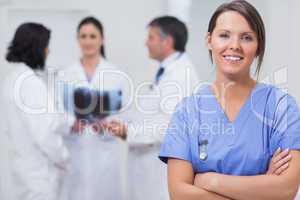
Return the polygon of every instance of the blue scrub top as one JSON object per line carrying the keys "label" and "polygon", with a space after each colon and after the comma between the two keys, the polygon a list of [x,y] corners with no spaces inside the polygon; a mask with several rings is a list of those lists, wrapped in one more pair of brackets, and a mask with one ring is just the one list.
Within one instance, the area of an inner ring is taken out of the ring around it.
{"label": "blue scrub top", "polygon": [[[256,175],[266,173],[269,161],[277,148],[295,150],[300,150],[300,111],[295,100],[290,96],[274,86],[258,83],[251,93],[234,121],[230,122],[217,101],[210,86],[205,86],[192,96],[185,98],[182,102],[178,104],[168,127],[164,141],[162,145],[159,157],[163,162],[167,163],[168,158],[172,158],[185,160],[191,163],[195,173],[215,172],[224,174],[237,175]],[[208,156],[205,161],[200,159],[200,145],[206,139],[208,143],[205,150],[201,150],[206,152]]]}

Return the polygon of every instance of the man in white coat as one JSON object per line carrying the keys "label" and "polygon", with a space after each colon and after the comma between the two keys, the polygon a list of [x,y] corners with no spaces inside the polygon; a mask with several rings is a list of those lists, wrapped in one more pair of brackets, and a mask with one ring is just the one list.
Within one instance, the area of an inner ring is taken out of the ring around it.
{"label": "man in white coat", "polygon": [[127,134],[127,140],[129,144],[128,167],[128,188],[130,200],[168,200],[167,175],[166,167],[159,161],[158,156],[160,145],[164,136],[164,132],[167,127],[171,115],[174,110],[176,105],[182,98],[191,94],[195,88],[198,80],[195,68],[185,52],[185,48],[188,37],[188,31],[184,23],[174,17],[164,16],[155,19],[148,24],[149,32],[146,44],[149,51],[149,56],[159,62],[160,66],[155,76],[153,83],[149,85],[146,83],[138,87],[136,92],[134,109],[126,112],[130,122],[126,125],[116,121],[111,122],[108,128],[112,130],[115,134]]}

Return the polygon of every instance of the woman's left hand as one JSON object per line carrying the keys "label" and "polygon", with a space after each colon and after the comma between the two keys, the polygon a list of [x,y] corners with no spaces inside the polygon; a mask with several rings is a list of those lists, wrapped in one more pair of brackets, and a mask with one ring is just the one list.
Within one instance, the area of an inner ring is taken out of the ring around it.
{"label": "woman's left hand", "polygon": [[270,161],[267,173],[265,174],[270,175],[278,175],[278,176],[282,174],[282,173],[288,169],[290,162],[292,158],[291,154],[290,156],[290,151],[287,149],[283,151],[279,148],[280,149],[277,149],[272,158]]}

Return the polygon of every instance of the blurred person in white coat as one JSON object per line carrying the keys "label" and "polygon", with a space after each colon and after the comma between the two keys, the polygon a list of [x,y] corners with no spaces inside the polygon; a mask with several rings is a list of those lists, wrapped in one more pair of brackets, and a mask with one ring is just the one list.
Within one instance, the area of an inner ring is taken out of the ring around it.
{"label": "blurred person in white coat", "polygon": [[9,163],[9,174],[11,187],[8,192],[13,200],[56,200],[60,198],[60,194],[61,182],[64,174],[68,167],[68,153],[67,149],[63,143],[62,133],[69,131],[68,123],[60,119],[61,116],[49,109],[54,103],[54,96],[50,95],[45,82],[42,78],[41,74],[44,70],[45,63],[48,52],[48,46],[50,38],[50,30],[40,24],[34,23],[26,23],[19,26],[9,47],[6,57],[8,64],[9,71],[6,75],[3,87],[3,107],[6,113],[4,119],[5,128],[9,141],[8,153]]}
{"label": "blurred person in white coat", "polygon": [[[125,168],[126,145],[124,138],[113,135],[104,130],[100,127],[94,130],[94,124],[99,125],[96,118],[94,122],[89,122],[77,119],[71,132],[65,136],[65,141],[71,154],[71,168],[64,185],[65,200],[97,200],[101,199],[110,200],[121,200],[125,198]],[[122,90],[122,81],[119,77],[120,72],[118,68],[106,60],[104,48],[104,32],[103,27],[100,21],[93,17],[85,17],[79,24],[77,30],[77,37],[82,56],[73,65],[66,68],[58,73],[59,80],[73,89],[79,88],[87,90],[102,91]]]}
{"label": "blurred person in white coat", "polygon": [[169,199],[167,184],[167,173],[166,168],[158,159],[158,155],[161,143],[164,137],[164,132],[169,122],[170,116],[174,110],[176,105],[182,98],[191,94],[195,88],[198,82],[197,74],[194,66],[185,51],[186,44],[188,39],[188,31],[186,25],[175,17],[165,16],[156,18],[148,24],[149,32],[146,44],[148,48],[150,57],[158,61],[160,66],[152,84],[145,83],[137,89],[136,96],[135,108],[125,113],[128,123],[115,120],[111,121],[108,126],[110,130],[117,135],[127,135],[127,140],[129,144],[128,169],[128,178],[129,200],[165,200]]}

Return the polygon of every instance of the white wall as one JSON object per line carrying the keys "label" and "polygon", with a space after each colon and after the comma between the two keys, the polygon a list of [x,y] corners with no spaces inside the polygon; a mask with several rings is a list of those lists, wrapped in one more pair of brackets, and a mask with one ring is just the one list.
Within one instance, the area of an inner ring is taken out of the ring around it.
{"label": "white wall", "polygon": [[[289,71],[288,75],[289,85],[289,93],[294,94],[298,101],[298,104],[300,101],[300,94],[299,85],[300,81],[299,80],[300,71],[299,64],[300,66],[299,60],[300,56],[299,58],[300,32],[300,26],[299,24],[300,14],[299,10],[300,6],[300,1],[298,0],[291,0],[289,4],[289,21],[290,27],[288,31],[287,31],[290,36],[289,42],[291,50],[290,59]],[[296,200],[300,200],[300,189],[299,191]]]}
{"label": "white wall", "polygon": [[[4,38],[12,38],[5,31],[8,26],[6,22],[7,7],[11,10],[16,8],[54,10],[63,12],[72,10],[86,12],[96,16],[103,22],[105,29],[105,39],[108,58],[114,63],[118,65],[125,71],[132,75],[137,82],[147,79],[151,79],[156,69],[156,63],[147,58],[147,51],[144,44],[146,36],[146,24],[154,17],[166,13],[166,1],[162,0],[143,1],[139,0],[118,1],[118,0],[103,1],[91,0],[60,0],[45,1],[33,0],[23,0],[21,1],[12,1],[6,6],[0,3],[0,26],[1,24],[0,34],[6,37],[0,37],[0,55],[4,54],[8,42],[4,43]],[[300,92],[296,90],[297,82],[297,61],[295,55],[297,51],[297,45],[299,29],[296,22],[298,15],[299,2],[295,0],[288,0],[284,1],[276,0],[251,0],[261,13],[264,19],[267,29],[267,49],[261,79],[265,79],[273,74],[276,74],[276,70],[286,67],[288,68],[288,86],[292,94],[298,99],[300,99]],[[190,37],[188,45],[188,50],[199,71],[201,79],[212,79],[214,68],[209,60],[207,51],[205,47],[204,39],[209,19],[215,8],[226,0],[202,1],[192,0],[190,19],[188,25],[190,32]],[[75,30],[71,30],[64,34],[66,39],[71,37],[75,40]],[[54,62],[55,64],[61,62],[60,67],[72,62],[68,59]],[[61,31],[58,24],[57,27],[52,28],[54,35]],[[77,44],[73,44],[71,51],[79,50],[75,48]],[[4,74],[3,67],[0,67],[0,76]],[[51,49],[53,54],[60,49]],[[48,65],[53,65],[51,59],[49,59]],[[77,23],[78,22],[74,22],[74,27]]]}
{"label": "white wall", "polygon": [[[146,29],[146,24],[154,17],[163,14],[167,12],[167,0],[156,0],[150,1],[132,0],[124,1],[112,0],[108,1],[86,0],[60,0],[47,1],[31,0],[23,0],[21,1],[14,1],[6,6],[0,6],[0,23],[1,27],[7,27],[5,14],[8,10],[5,8],[16,9],[14,7],[40,10],[39,9],[57,10],[62,12],[71,10],[76,11],[86,12],[96,16],[103,22],[105,29],[105,36],[106,48],[108,59],[119,66],[125,71],[132,75],[136,82],[152,79],[156,69],[157,64],[148,58],[147,51],[145,47]],[[295,47],[297,43],[292,41],[299,40],[296,36],[297,28],[296,21],[298,13],[296,9],[298,5],[296,0],[288,0],[284,1],[276,0],[251,0],[263,16],[267,29],[267,49],[262,72],[260,77],[263,79],[270,76],[271,82],[275,82],[273,77],[276,72],[284,67],[288,67],[288,86],[291,93],[299,100],[300,94],[296,89],[296,77],[297,73],[296,60],[291,58],[292,53],[296,51]],[[187,50],[197,67],[201,79],[205,80],[214,78],[214,68],[210,62],[205,45],[204,39],[209,19],[216,7],[226,0],[202,1],[192,0],[190,19],[188,25],[190,32],[190,37]],[[50,55],[48,66],[58,65],[62,66],[73,62],[69,57],[53,62]],[[0,52],[2,56],[8,43],[3,43],[3,37],[0,37]],[[67,39],[71,37],[75,40],[75,30],[71,30],[64,34]],[[77,44],[73,44],[70,48],[74,55],[78,55]],[[54,35],[62,32],[58,24],[57,27],[51,27]],[[5,29],[0,28],[0,35],[6,35]],[[59,52],[58,48],[51,49],[51,53]],[[3,66],[0,69],[0,78],[3,73]],[[78,22],[74,22],[75,27]],[[6,36],[10,39],[11,35]]]}
{"label": "white wall", "polygon": [[289,13],[289,21],[290,27],[288,31],[287,32],[291,35],[286,37],[291,38],[289,39],[289,43],[291,47],[291,52],[290,56],[291,56],[290,62],[289,73],[289,84],[290,92],[295,95],[299,103],[300,101],[299,79],[300,71],[299,53],[300,37],[300,26],[299,24],[300,14],[299,10],[300,6],[300,1],[296,0],[291,0],[289,6],[290,6]]}
{"label": "white wall", "polygon": [[[89,13],[99,18],[103,22],[105,30],[105,39],[108,59],[129,73],[135,72],[142,76],[135,76],[142,81],[145,78],[150,78],[147,76],[155,72],[155,68],[149,67],[155,64],[147,59],[147,52],[144,44],[144,40],[146,35],[146,24],[154,17],[163,13],[165,5],[163,1],[158,0],[146,1],[133,0],[127,1],[109,0],[111,1],[83,0],[60,0],[45,1],[33,0],[23,0],[21,1],[15,1],[15,3],[10,3],[7,7],[10,9],[19,8],[26,9],[59,10],[63,11],[74,10],[86,11]],[[74,30],[71,30],[64,34],[66,38],[71,37],[75,38]],[[53,33],[60,31],[58,23],[56,27],[52,28]],[[7,12],[7,9],[1,6],[2,13]],[[7,44],[3,45],[3,41],[0,41],[2,44],[2,48],[7,46]],[[51,60],[47,64],[52,65]],[[2,25],[6,26],[5,21]],[[74,51],[73,47],[70,51]],[[56,51],[52,48],[52,52]],[[64,64],[65,61],[60,61]],[[3,48],[1,53],[3,53]]]}

